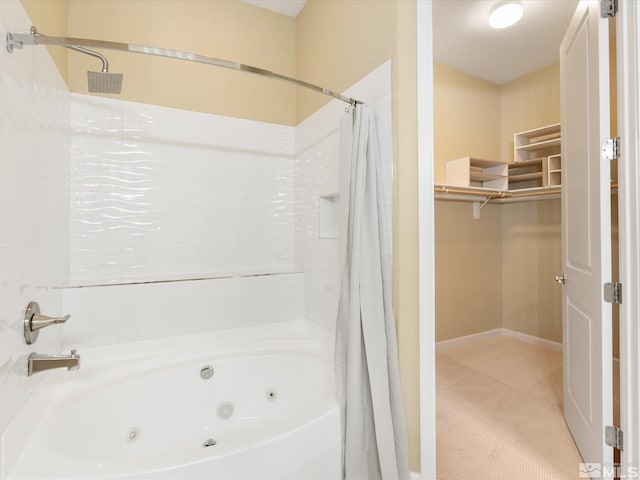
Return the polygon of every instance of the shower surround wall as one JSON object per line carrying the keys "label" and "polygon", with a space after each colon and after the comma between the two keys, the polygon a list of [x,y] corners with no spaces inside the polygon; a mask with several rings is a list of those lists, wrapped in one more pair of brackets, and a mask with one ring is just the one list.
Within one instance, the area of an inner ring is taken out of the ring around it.
{"label": "shower surround wall", "polygon": [[[64,309],[78,320],[65,326],[64,348],[104,345],[305,318],[330,331],[334,331],[342,272],[343,253],[339,239],[319,237],[320,196],[334,196],[337,212],[346,196],[341,180],[349,177],[342,169],[339,123],[345,113],[345,103],[331,102],[295,128],[248,120],[72,94],[71,179],[71,280],[64,292]],[[344,93],[377,106],[387,173],[387,224],[391,230],[392,161],[391,126],[391,69],[388,61]]]}
{"label": "shower surround wall", "polygon": [[[52,287],[66,283],[69,270],[69,216],[68,212],[69,112],[67,88],[45,49],[30,49],[11,55],[3,47],[0,51],[0,188],[0,435],[4,432],[24,401],[40,382],[42,378],[26,376],[27,356],[32,351],[59,353],[63,326],[44,330],[39,336],[37,347],[25,345],[21,323],[27,303],[33,299],[39,302],[43,313],[62,314],[62,294]],[[0,2],[0,24],[8,29],[21,29],[31,23],[19,1],[7,0]],[[0,455],[0,476],[4,466]],[[0,452],[4,452],[4,446],[0,438]]]}
{"label": "shower surround wall", "polygon": [[[341,152],[340,120],[346,115],[344,102],[332,101],[307,118],[296,127],[296,240],[297,264],[305,273],[306,318],[334,333],[344,263],[346,234],[338,225],[344,212],[347,182],[350,174],[348,170],[350,152]],[[375,107],[380,146],[382,150],[385,185],[385,209],[389,251],[385,253],[391,256],[392,220],[392,184],[393,156],[391,112],[391,62],[388,60],[344,92],[345,96],[355,98]],[[337,236],[333,238],[321,235],[319,231],[320,223],[335,222]],[[321,196],[327,202],[334,201],[333,210],[326,204],[323,212],[320,207]],[[330,217],[321,219],[322,215]]]}
{"label": "shower surround wall", "polygon": [[69,287],[64,290],[65,310],[79,320],[67,328],[64,345],[71,347],[102,345],[304,318],[304,277],[295,266],[294,127],[73,94],[71,113],[71,275]]}

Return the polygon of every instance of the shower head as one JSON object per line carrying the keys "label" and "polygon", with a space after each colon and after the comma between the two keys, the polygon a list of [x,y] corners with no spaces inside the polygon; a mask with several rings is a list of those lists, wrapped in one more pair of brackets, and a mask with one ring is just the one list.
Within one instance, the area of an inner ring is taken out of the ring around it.
{"label": "shower head", "polygon": [[101,72],[96,72],[88,71],[88,92],[93,93],[121,94],[123,74],[108,73],[109,65],[107,59],[100,53],[82,47],[69,45],[66,48],[98,58],[102,61],[103,67]]}
{"label": "shower head", "polygon": [[97,72],[87,71],[88,79],[88,92],[93,93],[120,94],[122,85],[123,74],[110,73],[106,72]]}

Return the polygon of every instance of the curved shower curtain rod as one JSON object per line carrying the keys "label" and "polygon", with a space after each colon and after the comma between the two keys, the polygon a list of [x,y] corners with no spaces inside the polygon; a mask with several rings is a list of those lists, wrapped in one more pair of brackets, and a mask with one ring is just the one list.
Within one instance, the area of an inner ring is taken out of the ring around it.
{"label": "curved shower curtain rod", "polygon": [[49,45],[69,48],[101,58],[106,61],[100,54],[86,50],[86,48],[95,48],[158,56],[195,62],[259,75],[269,78],[282,81],[309,89],[336,98],[353,106],[365,103],[352,98],[346,97],[326,88],[256,67],[229,61],[186,52],[134,44],[78,38],[49,36],[38,33],[35,27],[31,27],[30,34],[7,33],[7,50],[12,53],[15,48],[22,49],[24,45]]}

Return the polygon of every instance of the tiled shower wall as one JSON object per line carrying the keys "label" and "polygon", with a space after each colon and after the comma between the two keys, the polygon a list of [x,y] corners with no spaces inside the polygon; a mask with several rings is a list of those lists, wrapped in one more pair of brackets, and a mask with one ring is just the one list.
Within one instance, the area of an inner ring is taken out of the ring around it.
{"label": "tiled shower wall", "polygon": [[[344,232],[321,236],[320,197],[333,199],[335,207],[328,222],[336,222],[343,206],[346,157],[341,155],[340,122],[346,114],[343,102],[332,102],[295,128],[95,97],[72,95],[71,178],[71,279],[64,293],[64,310],[76,319],[65,327],[64,348],[80,348],[302,318],[308,318],[331,332],[334,328],[342,273]],[[391,248],[391,172],[392,168],[390,63],[384,64],[346,92],[376,107],[386,173],[387,232]],[[167,279],[187,281],[158,283]]]}
{"label": "tiled shower wall", "polygon": [[[41,332],[36,346],[27,346],[24,341],[22,323],[27,302],[33,300],[39,301],[43,314],[59,314],[63,311],[61,291],[51,287],[66,283],[69,275],[69,214],[68,166],[69,158],[69,108],[67,88],[44,47],[28,47],[10,54],[0,47],[0,417],[0,434],[4,431],[24,400],[42,378],[26,376],[28,354],[32,351],[59,353],[61,346],[61,328]],[[3,0],[0,4],[0,24],[9,30],[23,32],[32,24],[18,0]]]}
{"label": "tiled shower wall", "polygon": [[183,278],[199,278],[211,275],[289,271],[294,267],[294,213],[293,169],[294,128],[284,126],[168,108],[74,94],[72,98],[71,215],[71,282],[83,285]]}
{"label": "tiled shower wall", "polygon": [[304,276],[296,271],[295,256],[294,131],[292,127],[74,94],[72,98],[71,173],[71,280],[64,292],[65,311],[77,319],[65,329],[65,345],[70,348],[117,343],[304,318]]}
{"label": "tiled shower wall", "polygon": [[[338,224],[344,213],[345,183],[348,179],[349,152],[341,151],[341,122],[346,114],[344,102],[334,100],[296,126],[296,245],[297,265],[305,273],[305,317],[331,332],[335,330],[344,259],[345,235]],[[385,200],[388,247],[387,256],[392,257],[392,180],[393,158],[391,98],[391,64],[389,60],[373,71],[346,91],[343,95],[363,101],[375,109],[385,180]],[[319,224],[335,222],[335,235],[322,235],[319,230]],[[336,203],[334,211],[327,211],[327,199],[332,199]],[[325,209],[321,208],[321,196],[325,202]]]}

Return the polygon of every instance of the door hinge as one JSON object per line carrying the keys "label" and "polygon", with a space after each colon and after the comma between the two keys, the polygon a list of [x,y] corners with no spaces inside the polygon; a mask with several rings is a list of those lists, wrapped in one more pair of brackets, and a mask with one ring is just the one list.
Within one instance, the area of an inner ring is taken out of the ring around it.
{"label": "door hinge", "polygon": [[604,283],[604,298],[605,302],[615,304],[622,304],[622,284],[618,282],[613,282],[609,283]]}
{"label": "door hinge", "polygon": [[604,160],[613,160],[619,158],[620,146],[620,140],[619,136],[614,138],[611,138],[604,141],[602,145],[602,156]]}
{"label": "door hinge", "polygon": [[623,432],[621,428],[615,425],[613,426],[605,426],[605,443],[609,446],[620,450],[621,452],[623,449]]}
{"label": "door hinge", "polygon": [[600,14],[601,18],[607,18],[614,17],[618,10],[618,4],[617,0],[600,0]]}

